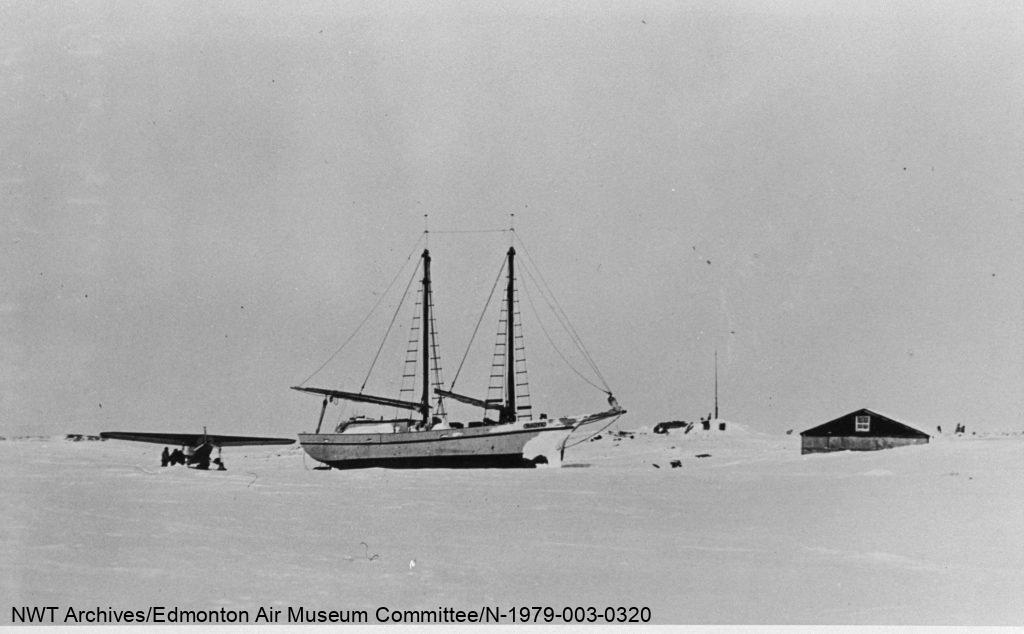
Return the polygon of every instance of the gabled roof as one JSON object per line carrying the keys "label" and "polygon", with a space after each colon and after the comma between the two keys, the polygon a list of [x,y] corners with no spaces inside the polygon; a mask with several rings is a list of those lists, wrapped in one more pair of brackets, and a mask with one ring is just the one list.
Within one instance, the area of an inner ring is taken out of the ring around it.
{"label": "gabled roof", "polygon": [[[928,437],[928,434],[871,410],[863,408],[851,412],[825,423],[801,432],[800,436],[840,436],[855,435],[878,436],[907,437]],[[867,415],[872,417],[870,432],[855,432],[855,417],[859,415]]]}

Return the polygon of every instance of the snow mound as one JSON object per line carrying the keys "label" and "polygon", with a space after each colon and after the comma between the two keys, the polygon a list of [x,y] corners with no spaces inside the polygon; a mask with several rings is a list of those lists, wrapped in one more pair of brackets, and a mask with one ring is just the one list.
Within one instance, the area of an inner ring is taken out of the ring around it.
{"label": "snow mound", "polygon": [[731,441],[741,441],[750,439],[757,440],[764,440],[770,436],[764,432],[757,431],[745,424],[721,419],[713,419],[706,430],[700,421],[690,425],[669,429],[667,435],[673,438],[712,440],[717,439]]}

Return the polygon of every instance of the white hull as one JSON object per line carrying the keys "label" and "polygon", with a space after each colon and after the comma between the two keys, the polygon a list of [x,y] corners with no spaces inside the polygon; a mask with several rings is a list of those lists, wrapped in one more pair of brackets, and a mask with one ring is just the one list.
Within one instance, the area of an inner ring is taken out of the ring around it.
{"label": "white hull", "polygon": [[575,429],[585,424],[620,414],[622,410],[615,409],[585,417],[526,421],[460,429],[441,429],[388,433],[361,433],[299,434],[299,442],[307,453],[315,460],[339,469],[375,467],[405,468],[516,467],[531,467],[541,464],[560,466],[565,442]]}

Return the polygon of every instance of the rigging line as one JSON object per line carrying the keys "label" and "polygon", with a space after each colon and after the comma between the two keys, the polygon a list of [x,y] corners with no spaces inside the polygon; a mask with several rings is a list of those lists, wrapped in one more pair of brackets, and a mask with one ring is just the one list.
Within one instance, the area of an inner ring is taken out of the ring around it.
{"label": "rigging line", "polygon": [[484,233],[505,233],[511,231],[508,229],[483,229],[479,230],[437,230],[431,231],[431,233],[438,234],[470,234],[477,233],[475,234]]}
{"label": "rigging line", "polygon": [[566,445],[565,443],[568,439],[568,435],[562,445],[562,451],[568,448],[571,448],[596,436],[616,422],[622,416],[620,415],[616,416],[608,423],[590,435],[570,445]]}
{"label": "rigging line", "polygon": [[596,363],[584,344],[582,339],[573,325],[567,314],[552,291],[536,265],[531,258],[528,258],[529,265],[534,269],[546,288],[549,296],[554,304],[556,315],[560,316],[559,320],[570,335],[571,338],[589,366],[605,387],[605,391],[610,394],[611,392],[604,377]]}
{"label": "rigging line", "polygon": [[[566,365],[584,381],[596,389],[603,392],[608,392],[608,390],[601,387],[594,383],[583,374],[568,360],[555,343],[545,327],[536,308],[531,295],[526,289],[525,284],[520,287],[525,295],[536,318],[538,324],[547,339],[549,343]],[[528,277],[536,283],[532,275],[528,269],[524,267],[523,270],[526,271]]]}
{"label": "rigging line", "polygon": [[587,362],[599,377],[601,375],[579,336],[546,280],[530,254],[528,249],[520,238],[519,242],[526,256],[526,261],[533,269],[541,283],[536,284],[547,304],[582,354]]}
{"label": "rigging line", "polygon": [[[537,320],[537,322],[549,343],[566,365],[585,382],[600,391],[611,394],[607,386],[603,387],[599,386],[589,379],[581,372],[577,368],[562,352],[544,326],[543,322],[530,294],[524,284],[522,287],[524,292]],[[528,268],[523,267],[523,269],[534,284],[537,284]],[[541,296],[552,310],[554,314],[554,310],[542,292]],[[559,316],[555,313],[556,318]]]}
{"label": "rigging line", "polygon": [[552,308],[559,320],[569,333],[574,342],[595,374],[604,385],[605,392],[612,393],[592,356],[587,350],[581,338],[558,301],[533,259],[526,245],[516,234],[516,239],[522,247],[527,260],[543,284],[543,288],[538,286],[542,293],[546,289],[557,309]]}
{"label": "rigging line", "polygon": [[[573,330],[568,322],[568,317],[564,315],[560,315],[557,309],[552,303],[553,297],[550,299],[544,294],[543,289],[534,276],[534,271],[539,276],[541,275],[531,260],[530,266],[524,266],[522,270],[526,271],[527,275],[538,288],[541,293],[541,297],[548,306],[548,307],[565,330],[569,333],[570,339],[575,345],[577,349],[582,355],[587,364],[604,386],[603,388],[594,386],[606,393],[611,394],[610,389],[596,365],[589,356],[578,336]],[[574,368],[573,369],[579,374],[579,371]],[[586,381],[592,385],[595,385],[589,381]],[[531,296],[527,295],[528,299]],[[535,314],[536,309],[534,305]],[[538,320],[539,322],[539,313]],[[531,305],[532,306],[532,298]]]}
{"label": "rigging line", "polygon": [[450,390],[454,390],[455,384],[457,380],[470,351],[483,319],[487,312],[497,286],[505,269],[505,260],[502,258],[502,263],[484,307],[479,317],[463,357],[461,360],[450,385]]}
{"label": "rigging line", "polygon": [[399,277],[406,264],[412,257],[416,251],[423,236],[421,235],[415,242],[411,251],[385,290],[380,296],[367,314],[350,335],[328,358],[324,363],[319,366],[316,370],[298,385],[303,386],[327,366],[356,335],[369,319],[379,305],[388,294],[390,290]]}
{"label": "rigging line", "polygon": [[[366,376],[358,392],[362,393],[383,348],[393,326],[408,294],[409,289],[416,277],[420,267],[419,262],[413,272],[393,315],[379,347],[371,363]],[[429,353],[424,350],[424,354]],[[427,301],[425,297],[423,301]]]}

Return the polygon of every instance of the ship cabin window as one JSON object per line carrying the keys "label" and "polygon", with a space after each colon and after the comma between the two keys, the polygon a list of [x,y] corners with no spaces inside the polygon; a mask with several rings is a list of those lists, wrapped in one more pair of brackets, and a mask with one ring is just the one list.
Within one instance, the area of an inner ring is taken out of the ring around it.
{"label": "ship cabin window", "polygon": [[855,432],[870,432],[870,416],[856,416],[855,421]]}

